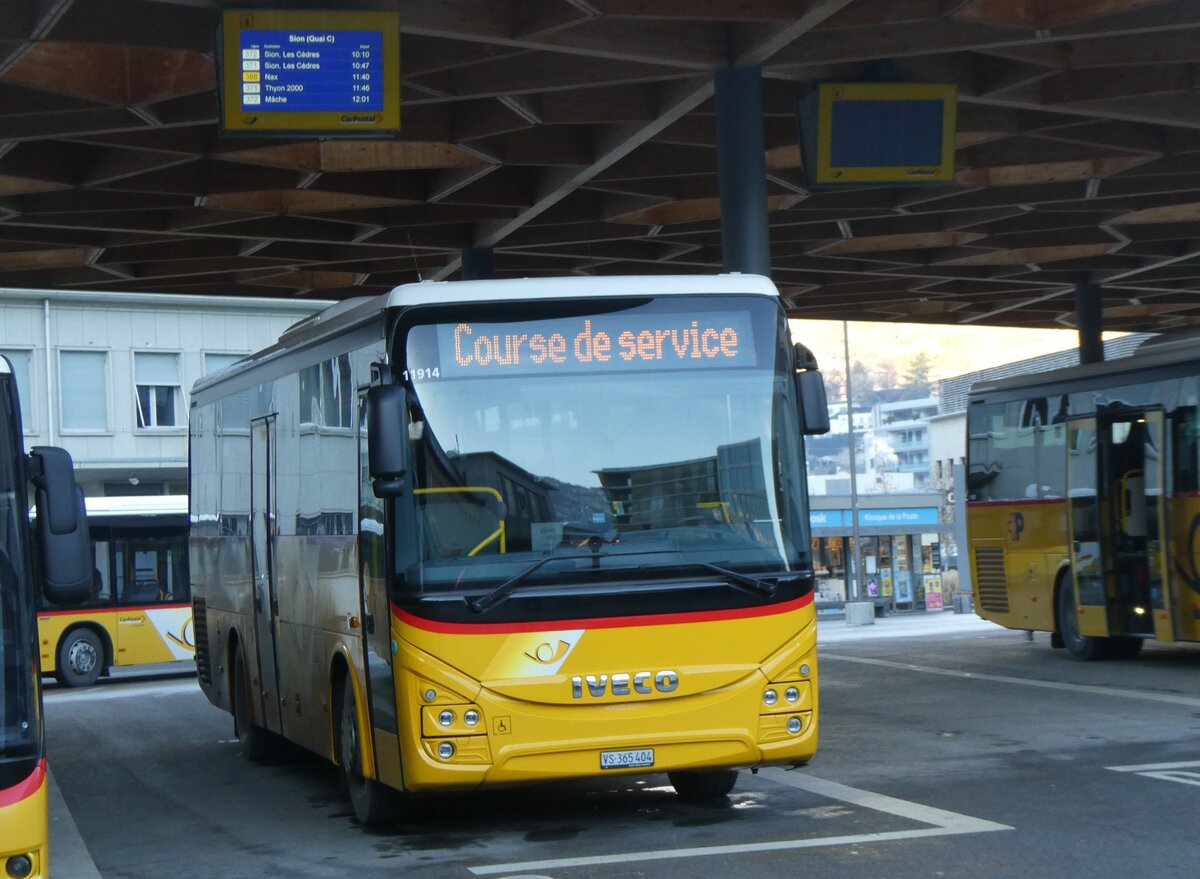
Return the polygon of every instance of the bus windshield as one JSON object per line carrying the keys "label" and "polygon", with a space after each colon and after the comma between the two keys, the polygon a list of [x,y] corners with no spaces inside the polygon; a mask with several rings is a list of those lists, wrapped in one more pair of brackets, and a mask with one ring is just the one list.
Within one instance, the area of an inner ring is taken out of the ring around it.
{"label": "bus windshield", "polygon": [[530,578],[608,576],[621,569],[665,575],[676,564],[685,573],[699,561],[742,572],[783,572],[807,567],[809,549],[802,446],[782,315],[775,302],[760,297],[661,297],[582,306],[578,302],[517,320],[487,311],[407,328],[404,374],[416,393],[409,433],[413,451],[416,542],[419,558],[400,559],[405,584],[421,589],[470,589],[509,578],[547,556],[561,556],[561,564],[542,564]]}
{"label": "bus windshield", "polygon": [[[0,376],[0,660],[0,790],[27,774],[29,767],[12,762],[34,757],[40,752],[37,694],[35,687],[35,657],[31,632],[34,613],[27,593],[28,563],[22,548],[28,545],[25,519],[27,515],[21,463],[21,438],[18,434],[14,385]],[[22,771],[10,778],[10,769]]]}

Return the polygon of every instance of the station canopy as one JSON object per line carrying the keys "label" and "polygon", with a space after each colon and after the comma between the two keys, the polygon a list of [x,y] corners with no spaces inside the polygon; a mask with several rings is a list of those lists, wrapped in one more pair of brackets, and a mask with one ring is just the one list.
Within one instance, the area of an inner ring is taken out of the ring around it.
{"label": "station canopy", "polygon": [[[324,9],[392,12],[399,19],[399,130],[371,138],[233,136],[221,130],[216,46],[224,4],[202,0],[4,0],[0,20],[0,287],[346,298],[417,280],[459,277],[464,247],[491,248],[495,277],[714,272],[722,270],[713,70],[731,63],[761,67],[772,275],[794,317],[1047,327],[1073,326],[1076,284],[1100,285],[1105,330],[1166,331],[1200,323],[1200,3],[1195,0],[418,0],[325,3]],[[820,83],[882,81],[954,84],[958,90],[954,181],[914,187],[814,187],[802,164],[796,101]],[[314,4],[280,2],[263,8],[318,9]]]}

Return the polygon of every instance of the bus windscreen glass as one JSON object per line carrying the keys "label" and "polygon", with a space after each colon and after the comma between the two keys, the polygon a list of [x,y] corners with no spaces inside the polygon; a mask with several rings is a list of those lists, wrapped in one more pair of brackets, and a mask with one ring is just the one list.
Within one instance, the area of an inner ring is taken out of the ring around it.
{"label": "bus windscreen glass", "polygon": [[544,576],[561,577],[574,566],[582,577],[608,572],[700,561],[748,573],[795,570],[808,564],[807,518],[793,500],[803,497],[804,468],[792,380],[784,352],[785,324],[775,301],[748,297],[664,297],[538,312],[535,318],[507,319],[494,310],[409,327],[404,345],[404,371],[416,397],[409,433],[414,462],[420,562],[406,574],[427,589],[478,588],[483,581],[502,581],[548,555],[579,556],[545,568]]}

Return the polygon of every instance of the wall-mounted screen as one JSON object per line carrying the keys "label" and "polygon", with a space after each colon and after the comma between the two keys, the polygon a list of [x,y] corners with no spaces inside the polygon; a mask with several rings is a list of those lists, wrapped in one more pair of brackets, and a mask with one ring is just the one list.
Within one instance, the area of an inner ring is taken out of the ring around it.
{"label": "wall-mounted screen", "polygon": [[395,13],[232,10],[224,12],[218,46],[222,125],[224,132],[255,135],[316,133],[325,136],[364,136],[397,130],[400,126],[399,17]]}
{"label": "wall-mounted screen", "polygon": [[820,85],[798,104],[803,160],[808,181],[815,184],[866,183],[892,184],[943,183],[954,180],[956,116],[956,88],[947,84],[874,83],[829,83]]}

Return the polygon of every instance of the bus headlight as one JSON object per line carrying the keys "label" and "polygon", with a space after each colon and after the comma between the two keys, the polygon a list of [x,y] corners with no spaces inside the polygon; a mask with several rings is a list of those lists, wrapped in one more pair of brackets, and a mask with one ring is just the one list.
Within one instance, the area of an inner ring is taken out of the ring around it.
{"label": "bus headlight", "polygon": [[767,688],[763,693],[763,703],[768,706],[773,706],[777,703],[778,697],[777,691],[771,688]]}
{"label": "bus headlight", "polygon": [[796,703],[799,699],[799,690],[795,687],[788,687],[785,691],[785,700],[789,703]]}
{"label": "bus headlight", "polygon": [[438,744],[437,749],[437,753],[440,758],[444,760],[448,760],[452,758],[455,752],[455,747],[453,743],[448,741],[445,741]]}
{"label": "bus headlight", "polygon": [[794,735],[800,733],[802,726],[801,718],[797,716],[793,716],[788,718],[786,726],[788,732]]}
{"label": "bus headlight", "polygon": [[475,727],[479,721],[479,712],[474,709],[469,709],[464,712],[463,719],[467,726]]}
{"label": "bus headlight", "polygon": [[455,720],[455,713],[450,710],[443,710],[438,716],[438,721],[441,726],[448,727],[452,725]]}
{"label": "bus headlight", "polygon": [[13,879],[23,879],[31,875],[33,867],[31,858],[27,855],[21,854],[9,858],[6,863],[6,869],[7,875]]}

